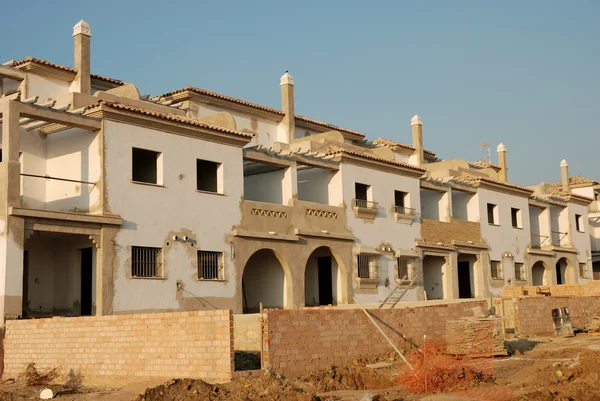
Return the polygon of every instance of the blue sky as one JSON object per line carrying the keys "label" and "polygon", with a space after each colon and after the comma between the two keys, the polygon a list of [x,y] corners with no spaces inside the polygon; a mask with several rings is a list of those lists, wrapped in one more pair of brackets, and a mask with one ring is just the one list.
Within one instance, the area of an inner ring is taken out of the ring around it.
{"label": "blue sky", "polygon": [[560,179],[559,162],[567,158],[571,172],[600,180],[597,155],[600,148],[600,2],[596,1],[360,1],[308,0],[293,2],[271,1],[106,1],[98,2],[37,1],[5,3],[2,7],[3,20],[0,26],[0,62],[30,55],[72,67],[72,26],[83,17],[92,27],[92,72],[135,83],[143,94],[160,94],[189,84],[274,107],[280,107],[279,78],[288,68],[296,81],[296,113],[367,133],[369,140],[382,136],[410,144],[410,118],[418,113],[424,121],[424,145],[446,160],[459,157],[474,160],[486,158],[486,151],[476,145],[485,140],[491,142],[493,162],[497,143],[503,142],[508,148],[509,180],[527,186],[542,181],[551,182]]}

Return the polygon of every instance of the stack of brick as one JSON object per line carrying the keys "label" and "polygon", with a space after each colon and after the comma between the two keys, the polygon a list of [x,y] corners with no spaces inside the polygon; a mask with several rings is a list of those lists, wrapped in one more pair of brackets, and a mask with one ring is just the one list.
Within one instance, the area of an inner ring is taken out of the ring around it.
{"label": "stack of brick", "polygon": [[490,318],[465,318],[458,320],[450,320],[446,322],[446,351],[451,354],[475,357],[481,357],[497,355],[506,355],[506,351],[504,347],[504,337],[502,327],[502,318],[488,317]]}

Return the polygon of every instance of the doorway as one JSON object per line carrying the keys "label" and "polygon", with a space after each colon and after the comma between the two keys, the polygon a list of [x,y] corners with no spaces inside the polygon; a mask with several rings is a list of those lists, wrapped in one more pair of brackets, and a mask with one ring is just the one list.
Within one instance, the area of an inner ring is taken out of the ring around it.
{"label": "doorway", "polygon": [[459,298],[472,298],[471,285],[471,276],[470,261],[458,261],[458,274],[459,294]]}
{"label": "doorway", "polygon": [[318,277],[319,305],[328,305],[333,304],[333,295],[332,268],[332,264],[330,255],[325,257],[317,257],[318,265]]}
{"label": "doorway", "polygon": [[81,316],[92,316],[92,255],[93,257],[92,247],[81,249]]}

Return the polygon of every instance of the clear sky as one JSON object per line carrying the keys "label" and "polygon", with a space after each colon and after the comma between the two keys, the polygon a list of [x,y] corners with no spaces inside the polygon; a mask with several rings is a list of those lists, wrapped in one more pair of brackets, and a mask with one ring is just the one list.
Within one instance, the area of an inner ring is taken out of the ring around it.
{"label": "clear sky", "polygon": [[600,180],[598,156],[600,148],[600,1],[461,1],[354,1],[314,0],[290,1],[158,1],[108,0],[100,1],[12,1],[3,3],[0,30],[0,62],[31,56],[73,66],[72,26],[83,18],[92,26],[92,72],[134,83],[142,93],[155,95],[190,85],[280,108],[279,78],[287,69],[295,77],[296,113],[363,132],[372,140],[382,136],[410,144],[410,118],[415,114],[422,116],[425,148],[436,151],[441,159],[463,158],[474,160],[486,158],[486,151],[476,144],[486,140],[492,144],[492,159],[496,162],[496,145],[502,141],[508,148],[509,180],[526,185],[560,180],[560,160],[568,159],[571,172]]}

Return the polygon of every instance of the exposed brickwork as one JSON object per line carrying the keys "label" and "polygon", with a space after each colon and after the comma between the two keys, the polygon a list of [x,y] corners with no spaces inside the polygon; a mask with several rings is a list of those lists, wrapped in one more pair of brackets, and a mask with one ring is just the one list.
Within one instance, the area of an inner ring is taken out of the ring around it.
{"label": "exposed brickwork", "polygon": [[[526,286],[504,287],[503,294],[503,298],[512,298],[513,296],[517,298],[528,297],[543,297],[546,295],[537,293],[537,289],[545,290],[549,290],[550,294],[555,297],[574,296],[600,296],[600,280],[595,281],[589,281],[585,283],[579,284],[554,285],[546,286]],[[527,295],[524,294],[526,290]]]}
{"label": "exposed brickwork", "polygon": [[471,222],[452,218],[452,222],[444,222],[426,219],[422,219],[421,224],[421,239],[425,242],[434,244],[440,242],[445,245],[452,246],[452,240],[456,240],[464,242],[471,241],[476,244],[486,244],[481,236],[481,232],[480,223],[476,222]]}
{"label": "exposed brickwork", "polygon": [[[332,364],[341,364],[359,356],[394,351],[391,347],[359,308],[350,310],[321,308],[308,308],[297,310],[266,310],[264,356],[265,365],[277,372],[292,376],[299,376],[313,369],[323,368]],[[403,335],[410,341],[420,344],[425,334],[430,338],[444,336],[447,321],[469,316],[484,316],[487,311],[487,301],[480,301],[389,310],[371,310],[379,325],[394,342],[402,347],[405,342]]]}
{"label": "exposed brickwork", "polygon": [[204,311],[63,318],[28,320],[7,320],[4,344],[4,378],[14,377],[23,371],[27,364],[33,362],[40,368],[62,367],[63,374],[80,374],[84,382],[105,381],[129,381],[153,377],[189,377],[202,378],[211,381],[225,381],[231,379],[233,368],[233,317],[230,310]]}
{"label": "exposed brickwork", "polygon": [[592,319],[593,315],[600,310],[600,296],[558,297],[541,297],[521,298],[516,300],[515,305],[515,320],[516,330],[519,335],[553,335],[554,331],[551,310],[557,308],[568,307],[571,317],[573,327],[583,328],[586,322],[586,311],[588,323]]}

